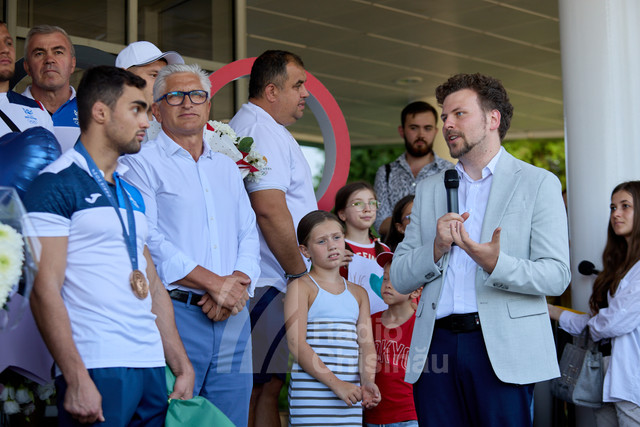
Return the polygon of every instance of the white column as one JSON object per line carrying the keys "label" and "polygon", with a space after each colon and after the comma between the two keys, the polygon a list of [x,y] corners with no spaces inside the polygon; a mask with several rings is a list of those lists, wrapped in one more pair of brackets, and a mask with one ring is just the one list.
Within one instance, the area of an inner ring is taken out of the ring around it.
{"label": "white column", "polygon": [[[571,251],[573,308],[587,312],[594,277],[581,276],[577,270],[579,262],[586,259],[592,261],[599,270],[602,266],[601,255],[605,243],[611,190],[621,181],[640,179],[640,25],[640,3],[636,0],[559,0],[560,24],[567,161],[567,184]],[[579,418],[591,415],[580,410]],[[578,425],[590,425],[585,417],[584,422],[578,421]]]}
{"label": "white column", "polygon": [[572,264],[572,291],[574,307],[586,311],[593,280],[577,273],[577,264],[584,259],[590,260],[601,268],[601,256],[605,241],[611,190],[622,181],[640,179],[640,28],[640,2],[632,0],[559,0],[562,53],[564,105],[566,129],[567,172]]}

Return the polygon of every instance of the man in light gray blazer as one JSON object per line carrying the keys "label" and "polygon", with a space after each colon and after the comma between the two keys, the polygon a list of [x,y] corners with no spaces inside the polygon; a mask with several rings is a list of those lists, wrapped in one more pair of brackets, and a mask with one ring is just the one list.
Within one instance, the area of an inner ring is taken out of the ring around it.
{"label": "man in light gray blazer", "polygon": [[545,296],[562,294],[570,279],[567,220],[559,181],[553,174],[515,159],[500,146],[509,127],[513,109],[502,83],[491,77],[475,74],[453,76],[436,90],[437,103],[442,104],[443,133],[452,156],[459,160],[456,169],[460,178],[458,198],[461,213],[447,213],[447,197],[442,173],[430,177],[418,184],[410,225],[396,252],[391,269],[392,284],[400,292],[405,294],[425,285],[418,307],[405,380],[413,384],[420,426],[526,426],[532,423],[530,411],[534,383],[560,376]]}

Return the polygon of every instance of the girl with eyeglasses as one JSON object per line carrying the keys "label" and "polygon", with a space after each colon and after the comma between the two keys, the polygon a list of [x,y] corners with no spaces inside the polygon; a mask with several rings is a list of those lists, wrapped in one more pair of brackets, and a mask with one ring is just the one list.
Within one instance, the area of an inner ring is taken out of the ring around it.
{"label": "girl with eyeglasses", "polygon": [[388,308],[381,296],[381,290],[383,271],[376,261],[377,255],[390,250],[388,246],[380,242],[372,233],[372,227],[375,220],[379,203],[373,188],[368,182],[360,181],[345,185],[336,193],[335,202],[335,212],[343,223],[346,230],[345,239],[346,249],[353,253],[353,257],[349,263],[341,269],[341,275],[347,279],[365,288],[368,292],[371,306],[371,314]]}

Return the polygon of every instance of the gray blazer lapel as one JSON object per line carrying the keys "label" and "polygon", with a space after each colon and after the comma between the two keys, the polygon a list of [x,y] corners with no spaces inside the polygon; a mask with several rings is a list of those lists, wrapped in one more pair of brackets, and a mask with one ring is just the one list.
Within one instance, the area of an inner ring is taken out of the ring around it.
{"label": "gray blazer lapel", "polygon": [[493,233],[500,223],[505,212],[507,206],[512,198],[521,177],[521,170],[514,157],[505,150],[501,155],[495,169],[487,206],[484,217],[481,234],[481,243],[490,241]]}

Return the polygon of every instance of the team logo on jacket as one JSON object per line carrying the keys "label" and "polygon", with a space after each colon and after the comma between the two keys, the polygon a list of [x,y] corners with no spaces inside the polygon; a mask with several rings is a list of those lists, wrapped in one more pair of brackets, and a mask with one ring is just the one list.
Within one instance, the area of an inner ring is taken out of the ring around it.
{"label": "team logo on jacket", "polygon": [[92,193],[90,196],[84,199],[87,203],[92,204],[94,204],[97,200],[102,194],[98,193]]}
{"label": "team logo on jacket", "polygon": [[25,114],[25,118],[31,125],[37,124],[38,121],[34,114],[34,112],[32,109],[23,107],[23,111]]}

